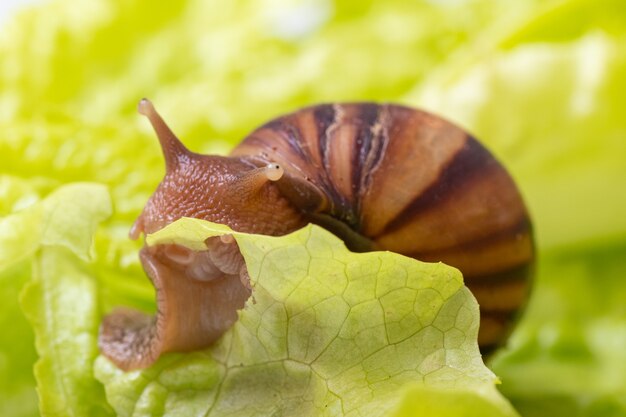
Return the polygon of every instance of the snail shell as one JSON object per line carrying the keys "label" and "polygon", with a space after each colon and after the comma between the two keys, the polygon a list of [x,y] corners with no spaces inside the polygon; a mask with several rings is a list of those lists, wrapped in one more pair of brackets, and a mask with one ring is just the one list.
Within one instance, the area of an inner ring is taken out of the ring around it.
{"label": "snail shell", "polygon": [[[166,175],[131,230],[131,237],[153,232],[181,217],[195,217],[226,224],[237,231],[275,235],[287,234],[312,221],[335,233],[354,251],[389,250],[424,261],[441,262],[460,268],[481,309],[479,345],[485,353],[504,340],[516,312],[525,300],[534,257],[531,223],[520,193],[506,170],[478,141],[458,127],[432,114],[393,104],[354,103],[317,105],[274,119],[251,133],[228,157],[200,155],[186,150],[147,100],[141,100],[140,112],[147,115],[157,132],[166,159]],[[207,254],[191,254],[178,247],[144,248],[140,254],[144,268],[156,287],[159,312],[154,320],[126,308],[106,317],[101,328],[99,343],[103,353],[124,369],[148,366],[164,351],[197,349],[209,345],[231,326],[250,293],[245,266],[235,242],[227,239],[211,241]]]}
{"label": "snail shell", "polygon": [[[466,284],[478,300],[481,310],[479,343],[484,350],[498,343],[506,332],[514,313],[526,299],[527,282],[534,256],[531,222],[522,198],[512,178],[498,161],[473,137],[451,123],[429,113],[398,105],[354,104],[325,104],[307,108],[271,121],[249,135],[233,152],[233,156],[255,156],[261,161],[274,161],[284,168],[286,177],[305,178],[321,197],[317,207],[308,208],[311,221],[326,227],[341,237],[352,250],[388,250],[424,261],[443,262],[461,269]],[[296,201],[298,194],[288,189],[289,182],[285,181],[284,192]]]}

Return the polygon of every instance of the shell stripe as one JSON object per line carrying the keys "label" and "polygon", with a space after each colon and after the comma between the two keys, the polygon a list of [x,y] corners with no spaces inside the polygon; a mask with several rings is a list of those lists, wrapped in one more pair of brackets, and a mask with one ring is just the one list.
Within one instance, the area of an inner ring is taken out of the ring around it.
{"label": "shell stripe", "polygon": [[378,152],[369,154],[378,156],[376,162],[365,167],[368,178],[361,191],[360,231],[367,236],[377,236],[381,234],[385,226],[439,177],[440,173],[467,139],[465,133],[449,124],[426,113],[412,110],[401,106],[383,106],[384,114],[380,124],[381,138]]}
{"label": "shell stripe", "polygon": [[448,163],[433,183],[421,193],[414,198],[404,209],[388,222],[381,232],[374,236],[375,238],[381,235],[390,233],[404,226],[423,211],[437,205],[443,200],[449,198],[454,198],[454,192],[464,188],[471,187],[471,183],[474,178],[490,169],[495,162],[487,150],[469,135],[463,146]]}
{"label": "shell stripe", "polygon": [[472,275],[468,280],[467,285],[495,285],[510,281],[524,281],[533,274],[534,270],[530,259],[526,262],[521,264],[500,272],[481,275]]}
{"label": "shell stripe", "polygon": [[363,191],[369,187],[371,180],[371,173],[377,169],[383,157],[386,143],[389,141],[387,122],[389,115],[387,106],[379,106],[370,104],[363,107],[363,120],[367,122],[361,129],[361,133],[357,142],[359,146],[359,153],[358,164],[355,171],[357,171],[359,177],[354,179],[354,185],[359,191],[359,197],[356,203],[358,213],[362,212],[362,199]]}
{"label": "shell stripe", "polygon": [[324,168],[335,189],[335,194],[341,198],[342,204],[341,210],[343,218],[354,230],[358,230],[358,215],[360,208],[360,194],[363,187],[364,173],[368,172],[367,164],[377,163],[381,155],[380,138],[375,137],[371,127],[378,120],[380,106],[372,104],[365,104],[361,106],[332,106],[336,114],[335,122],[328,130],[328,138]]}
{"label": "shell stripe", "polygon": [[516,315],[515,312],[502,313],[500,312],[486,312],[481,310],[480,325],[480,330],[478,336],[478,343],[480,347],[480,350],[483,355],[488,355],[499,346],[503,338],[509,330],[510,326]]}
{"label": "shell stripe", "polygon": [[521,305],[527,296],[527,286],[525,280],[513,279],[509,279],[505,281],[497,283],[482,283],[478,284],[474,282],[468,284],[468,286],[476,298],[481,300],[480,305],[482,311],[497,312],[504,312],[513,311]]}
{"label": "shell stripe", "polygon": [[[330,173],[330,150],[335,149],[336,145],[332,144],[333,140],[333,133],[342,121],[340,114],[335,106],[327,105],[325,106],[320,106],[314,110],[315,117],[318,121],[318,139],[317,147],[311,147],[311,149],[316,149],[319,153],[321,157],[321,165],[317,174],[322,186],[321,188],[327,193],[331,214],[339,218],[345,218],[346,209],[349,207],[346,203],[346,197],[337,188]],[[305,138],[305,140],[316,140],[313,138]]]}
{"label": "shell stripe", "polygon": [[457,245],[448,247],[444,249],[405,253],[408,256],[427,261],[442,261],[462,269],[466,278],[483,277],[484,280],[488,276],[504,272],[523,265],[531,261],[533,256],[532,240],[529,231],[529,226],[527,218],[523,218],[512,226],[501,230],[497,230],[490,234],[475,240],[465,241]]}
{"label": "shell stripe", "polygon": [[330,106],[319,106],[313,110],[314,117],[316,121],[318,131],[317,137],[308,137],[304,139],[309,142],[317,142],[312,144],[309,149],[317,151],[321,163],[320,168],[326,167],[326,151],[328,140],[329,132],[334,124],[336,123],[336,113],[334,108]]}

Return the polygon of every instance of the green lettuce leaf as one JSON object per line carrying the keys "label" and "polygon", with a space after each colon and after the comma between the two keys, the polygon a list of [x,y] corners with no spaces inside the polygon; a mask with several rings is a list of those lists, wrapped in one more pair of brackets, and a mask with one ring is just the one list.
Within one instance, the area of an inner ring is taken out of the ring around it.
{"label": "green lettuce leaf", "polygon": [[418,411],[428,410],[431,416],[471,415],[516,416],[515,412],[495,389],[496,376],[483,365],[476,341],[479,317],[476,301],[464,285],[459,271],[442,264],[428,264],[387,252],[359,254],[349,252],[338,238],[317,226],[309,226],[282,238],[234,233],[226,227],[195,219],[181,219],[147,238],[148,245],[174,243],[201,250],[207,237],[230,233],[234,235],[245,259],[254,292],[232,329],[207,351],[183,355],[167,355],[150,369],[125,373],[100,356],[96,364],[96,377],[105,384],[108,400],[120,416],[165,414],[170,415],[293,415],[306,416],[329,415],[414,415]]}
{"label": "green lettuce leaf", "polygon": [[[33,274],[22,291],[20,304],[34,331],[38,359],[35,368],[39,399],[39,410],[42,415],[59,416],[90,415],[108,415],[108,407],[101,388],[93,378],[91,364],[97,353],[96,336],[99,319],[97,304],[96,282],[88,269],[88,261],[94,232],[98,223],[111,214],[111,203],[106,188],[96,184],[74,184],[61,187],[39,202],[0,220],[0,276],[9,288],[21,287],[24,282],[20,267]],[[2,405],[20,415],[32,412],[26,403],[21,406],[15,400],[32,400],[25,385],[20,394]],[[25,355],[14,355],[22,360],[8,366],[8,374],[17,374],[19,383],[20,373],[32,366],[33,355],[27,350]],[[10,341],[7,337],[23,337],[32,344],[32,334],[24,334],[19,315],[18,321],[6,326],[12,330],[2,336],[3,344]],[[32,266],[26,267],[27,260]]]}
{"label": "green lettuce leaf", "polygon": [[7,268],[13,264],[29,257],[42,245],[53,245],[62,246],[70,250],[83,261],[88,260],[92,246],[92,240],[97,224],[111,214],[111,204],[108,192],[102,185],[94,184],[72,184],[58,189],[40,202],[0,219],[0,270]]}
{"label": "green lettuce leaf", "polygon": [[110,416],[110,410],[104,398],[102,387],[93,379],[92,364],[98,352],[96,337],[100,318],[97,306],[96,282],[76,255],[63,247],[53,246],[40,249],[34,260],[35,268],[31,282],[24,288],[20,300],[23,310],[34,329],[37,352],[39,356],[34,369],[39,395],[39,409],[43,416]]}
{"label": "green lettuce leaf", "polygon": [[39,195],[32,182],[6,175],[0,177],[0,230],[0,326],[3,330],[0,334],[0,404],[0,415],[15,416],[38,416],[37,399],[32,367],[36,359],[33,332],[21,311],[18,300],[18,294],[31,275],[31,263],[21,255],[21,251],[14,249],[21,248],[31,252],[33,243],[29,232],[34,229],[24,222],[26,217],[22,214],[15,216],[7,217],[36,203],[39,199]]}
{"label": "green lettuce leaf", "polygon": [[31,278],[31,267],[30,262],[24,261],[6,269],[0,270],[0,320],[0,326],[3,330],[0,334],[0,384],[0,415],[17,417],[38,415],[37,398],[35,387],[35,382],[32,372],[32,367],[37,357],[34,344],[34,336],[31,328],[21,312],[18,300],[18,294],[25,283]]}

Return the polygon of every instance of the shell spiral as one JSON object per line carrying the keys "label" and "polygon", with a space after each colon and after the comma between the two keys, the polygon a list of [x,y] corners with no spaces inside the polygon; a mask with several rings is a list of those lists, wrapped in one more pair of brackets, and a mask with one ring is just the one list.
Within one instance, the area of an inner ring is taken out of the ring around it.
{"label": "shell spiral", "polygon": [[248,159],[257,164],[275,162],[282,165],[288,180],[282,188],[285,195],[308,215],[309,220],[328,228],[344,239],[352,250],[389,250],[424,261],[435,262],[440,261],[461,269],[467,285],[476,297],[481,309],[479,343],[484,353],[504,339],[516,312],[525,301],[534,258],[532,226],[521,195],[510,175],[485,147],[462,129],[432,114],[402,106],[386,104],[355,103],[351,104],[322,104],[277,118],[254,131],[233,151],[232,155]]}

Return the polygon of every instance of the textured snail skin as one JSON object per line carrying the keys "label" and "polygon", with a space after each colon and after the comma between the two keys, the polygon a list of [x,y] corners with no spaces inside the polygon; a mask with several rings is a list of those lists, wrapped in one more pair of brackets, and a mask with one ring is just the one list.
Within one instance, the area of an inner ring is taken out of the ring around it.
{"label": "textured snail skin", "polygon": [[[155,231],[183,216],[223,223],[238,231],[282,236],[312,221],[342,237],[349,248],[356,251],[389,250],[425,261],[441,261],[461,269],[482,310],[479,343],[484,353],[502,341],[525,298],[534,255],[531,225],[522,198],[509,174],[480,143],[456,126],[436,116],[407,107],[366,103],[317,105],[280,117],[255,130],[227,157],[198,155],[186,150],[147,102],[141,101],[140,110],[149,117],[158,134],[166,161],[166,174],[132,229],[131,236]],[[149,366],[162,352],[195,349],[208,346],[232,325],[250,293],[245,266],[235,242],[211,242],[207,256],[188,255],[183,248],[143,248],[140,259],[157,290],[158,313],[156,319],[127,309],[115,311],[104,319],[100,335],[101,351],[123,369]],[[281,166],[281,175],[269,175],[262,167]]]}

